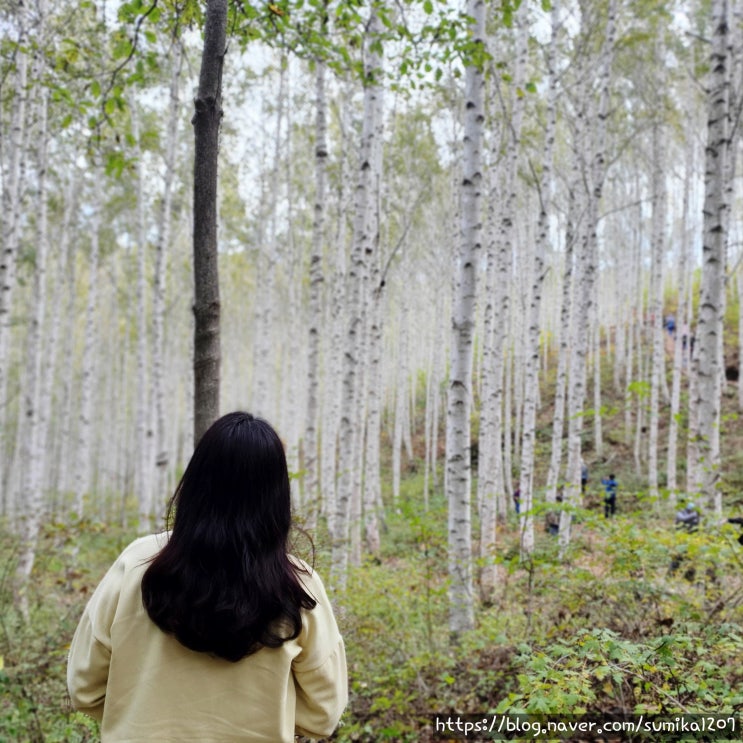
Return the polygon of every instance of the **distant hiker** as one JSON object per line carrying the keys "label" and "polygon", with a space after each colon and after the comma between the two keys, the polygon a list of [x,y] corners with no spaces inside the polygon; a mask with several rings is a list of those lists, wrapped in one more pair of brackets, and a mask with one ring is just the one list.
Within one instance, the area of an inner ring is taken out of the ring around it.
{"label": "distant hiker", "polygon": [[613,517],[616,511],[616,500],[618,484],[614,474],[610,474],[608,478],[603,478],[601,481],[605,488],[605,495],[604,499],[605,509],[605,518]]}
{"label": "distant hiker", "polygon": [[676,325],[675,318],[672,314],[667,316],[665,322],[665,326],[668,333],[672,339],[675,335]]}
{"label": "distant hiker", "polygon": [[581,491],[584,495],[585,493],[589,477],[588,467],[585,462],[581,458]]}
{"label": "distant hiker", "polygon": [[102,741],[265,741],[293,743],[297,734],[316,739],[331,736],[348,701],[345,649],[326,591],[316,569],[286,551],[292,527],[290,482],[282,440],[267,422],[240,411],[220,417],[201,437],[170,502],[167,516],[173,531],[138,538],[124,550],[93,593],[73,637],[68,656],[67,683],[72,706],[100,722]]}
{"label": "distant hiker", "polygon": [[688,502],[684,508],[676,513],[675,518],[675,524],[676,528],[685,530],[689,532],[697,531],[700,521],[700,515],[693,502]]}
{"label": "distant hiker", "polygon": [[[699,527],[701,516],[693,502],[688,502],[683,509],[676,513],[674,521],[676,529],[685,532],[691,533],[696,531]],[[668,573],[672,577],[682,564],[688,560],[682,546],[673,554]],[[694,582],[696,575],[696,569],[693,563],[687,563],[687,567],[682,576],[689,582]]]}
{"label": "distant hiker", "polygon": [[520,513],[520,484],[516,482],[516,488],[513,494],[513,498],[516,515]]}
{"label": "distant hiker", "polygon": [[[545,531],[552,536],[557,536],[559,532],[560,511],[556,509],[546,511],[545,520]],[[563,503],[563,490],[561,487],[556,496],[556,503]]]}

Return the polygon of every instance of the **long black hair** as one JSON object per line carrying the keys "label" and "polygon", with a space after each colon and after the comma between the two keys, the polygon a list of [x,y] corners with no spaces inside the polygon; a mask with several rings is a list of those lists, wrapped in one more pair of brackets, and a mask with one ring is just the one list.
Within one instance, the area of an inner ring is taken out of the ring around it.
{"label": "long black hair", "polygon": [[148,566],[142,581],[143,604],[153,622],[165,632],[174,635],[181,644],[193,650],[210,653],[235,662],[265,646],[275,648],[298,636],[302,626],[300,609],[313,609],[316,603],[302,585],[297,573],[303,569],[289,559],[287,552],[291,520],[290,484],[284,448],[276,432],[266,421],[243,412],[234,412],[221,417],[203,434],[168,506],[168,521],[173,526],[169,541]]}

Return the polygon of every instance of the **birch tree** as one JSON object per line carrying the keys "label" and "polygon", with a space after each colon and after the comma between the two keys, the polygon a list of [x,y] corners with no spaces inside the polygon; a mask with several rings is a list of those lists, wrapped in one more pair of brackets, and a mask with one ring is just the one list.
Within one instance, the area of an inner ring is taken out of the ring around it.
{"label": "birch tree", "polygon": [[[8,431],[7,420],[8,381],[9,377],[11,314],[17,271],[17,255],[19,250],[21,230],[21,212],[23,185],[24,136],[26,125],[28,58],[27,48],[28,22],[24,0],[17,0],[13,5],[17,27],[17,39],[15,43],[15,69],[10,126],[9,159],[7,170],[2,174],[3,222],[3,236],[0,257],[0,400],[5,403],[0,408],[0,453],[3,464],[8,461],[9,442],[5,440]],[[0,465],[0,485],[5,493],[9,490],[8,473]]]}
{"label": "birch tree", "polygon": [[320,330],[322,319],[323,254],[324,238],[327,160],[328,156],[325,81],[326,66],[323,59],[318,59],[316,63],[315,82],[315,103],[316,111],[315,134],[315,195],[312,234],[312,249],[309,268],[310,282],[308,337],[307,353],[308,361],[307,379],[308,383],[304,444],[304,476],[306,500],[306,516],[309,525],[314,524],[319,507],[318,468],[318,439],[317,435],[318,417]]}
{"label": "birch tree", "polygon": [[497,518],[505,516],[506,508],[505,489],[510,490],[510,427],[511,417],[509,399],[506,393],[506,362],[508,329],[511,321],[511,293],[520,141],[524,106],[523,94],[528,43],[528,27],[524,20],[516,23],[516,58],[509,117],[498,82],[494,83],[494,92],[500,103],[493,102],[493,108],[499,105],[509,122],[504,129],[502,146],[505,152],[503,167],[494,167],[501,158],[494,153],[491,167],[493,179],[489,201],[487,264],[484,319],[483,385],[478,467],[478,500],[481,511],[480,548],[483,565],[480,575],[480,589],[484,602],[492,600],[496,577],[494,554]]}
{"label": "birch tree", "polygon": [[173,55],[169,93],[169,101],[165,149],[163,161],[164,169],[162,185],[162,195],[159,206],[153,289],[152,316],[152,395],[154,414],[155,495],[162,500],[168,491],[168,467],[172,464],[171,453],[167,438],[165,407],[165,330],[167,259],[172,233],[172,217],[173,192],[176,185],[177,149],[179,134],[179,122],[181,109],[180,86],[184,55],[183,42],[177,35],[172,44]]}
{"label": "birch tree", "polygon": [[668,435],[667,479],[671,502],[675,505],[678,486],[677,472],[678,420],[680,411],[682,379],[684,364],[688,370],[687,349],[689,341],[688,326],[689,304],[687,299],[688,289],[688,273],[687,266],[690,253],[690,238],[688,226],[688,213],[690,206],[690,195],[694,158],[692,145],[687,145],[687,153],[684,180],[679,247],[678,278],[678,298],[677,317],[678,326],[674,348],[672,382]]}
{"label": "birch tree", "polygon": [[461,237],[456,292],[452,314],[452,341],[446,423],[446,452],[448,513],[449,627],[452,637],[474,628],[474,602],[472,572],[471,498],[471,442],[470,417],[472,402],[472,366],[476,301],[477,268],[481,236],[481,149],[483,126],[483,97],[484,79],[482,66],[485,37],[485,5],[483,0],[467,0],[467,14],[471,20],[472,47],[465,72],[465,112],[463,150]]}
{"label": "birch tree", "polygon": [[331,577],[333,584],[342,590],[345,586],[349,556],[354,494],[353,485],[359,459],[362,426],[360,414],[362,407],[361,365],[365,357],[363,313],[365,300],[364,292],[369,260],[373,253],[373,236],[370,231],[370,216],[375,203],[374,188],[375,138],[379,133],[376,117],[381,113],[376,99],[381,93],[381,61],[379,34],[382,27],[376,9],[372,7],[364,40],[366,53],[364,67],[364,106],[354,204],[352,247],[348,270],[347,291],[348,324],[344,341],[344,354],[340,424],[338,431],[339,459],[338,486],[333,520]]}
{"label": "birch tree", "polygon": [[543,284],[545,275],[545,257],[549,241],[549,227],[548,218],[551,210],[552,162],[556,124],[556,91],[555,64],[559,9],[559,1],[554,1],[552,9],[552,33],[547,64],[549,73],[547,103],[547,116],[542,163],[542,170],[538,193],[539,207],[535,248],[534,252],[526,344],[523,437],[521,456],[520,483],[522,503],[521,528],[521,548],[524,553],[531,554],[534,548],[534,531],[532,511],[534,486],[535,432],[539,375],[540,316]]}
{"label": "birch tree", "polygon": [[148,357],[148,322],[145,298],[147,277],[148,220],[146,212],[145,179],[143,158],[141,122],[134,106],[132,112],[132,125],[135,142],[136,172],[136,297],[135,305],[137,339],[136,348],[136,368],[137,388],[135,420],[136,440],[135,469],[135,489],[138,505],[138,528],[141,533],[149,533],[151,527],[152,505],[152,480],[154,460],[152,449],[151,411],[152,407],[149,393],[151,388],[148,382],[150,364]]}
{"label": "birch tree", "polygon": [[[26,464],[22,469],[20,507],[23,511],[21,548],[16,571],[16,589],[18,605],[23,616],[28,620],[29,608],[26,587],[35,562],[38,537],[42,522],[45,503],[44,496],[45,443],[48,421],[42,398],[52,381],[45,378],[46,366],[43,362],[43,346],[42,341],[47,311],[47,257],[49,244],[48,225],[47,182],[49,133],[48,128],[48,110],[49,90],[44,86],[39,92],[37,104],[38,124],[35,138],[37,143],[36,162],[37,179],[36,200],[37,222],[35,240],[35,256],[32,311],[28,336],[25,386],[23,440],[20,459]],[[46,0],[38,0],[38,45],[42,50],[45,46]],[[42,54],[38,51],[34,65],[34,77],[40,80],[46,71]]]}
{"label": "birch tree", "polygon": [[99,233],[100,217],[98,204],[90,219],[90,253],[88,275],[88,293],[85,317],[85,326],[84,345],[81,365],[80,392],[74,474],[74,510],[78,519],[82,518],[85,511],[85,496],[89,491],[92,479],[93,457],[92,453],[93,435],[93,426],[92,422],[95,384],[98,362],[98,329],[97,316],[99,308],[99,283],[100,237]]}
{"label": "birch tree", "polygon": [[730,134],[729,129],[729,9],[727,0],[714,0],[712,8],[713,40],[707,98],[707,139],[705,155],[705,192],[703,216],[702,278],[697,329],[698,350],[696,403],[698,428],[695,436],[700,458],[700,480],[698,488],[718,517],[722,515],[722,498],[718,486],[720,475],[720,460],[719,437],[722,364],[720,348],[723,326],[722,314],[727,244],[727,212],[729,208],[725,178]]}
{"label": "birch tree", "polygon": [[664,136],[660,123],[656,121],[653,126],[652,137],[652,158],[651,197],[652,201],[651,288],[651,316],[654,320],[651,330],[652,354],[650,405],[649,417],[648,470],[649,492],[651,498],[658,499],[658,448],[660,389],[660,377],[664,370],[663,283],[663,261],[665,249],[666,193],[664,170],[665,159]]}

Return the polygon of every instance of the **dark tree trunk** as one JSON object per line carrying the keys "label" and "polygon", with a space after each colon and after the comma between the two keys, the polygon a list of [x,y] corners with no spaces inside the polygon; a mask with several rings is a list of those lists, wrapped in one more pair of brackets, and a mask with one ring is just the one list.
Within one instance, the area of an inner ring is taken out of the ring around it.
{"label": "dark tree trunk", "polygon": [[221,82],[226,43],[227,0],[208,0],[207,5],[204,44],[198,90],[192,122],[195,136],[193,249],[194,255],[194,311],[195,321],[194,344],[194,444],[219,415],[220,367],[220,306],[218,272],[217,227],[217,184],[219,131],[222,114],[221,101]]}

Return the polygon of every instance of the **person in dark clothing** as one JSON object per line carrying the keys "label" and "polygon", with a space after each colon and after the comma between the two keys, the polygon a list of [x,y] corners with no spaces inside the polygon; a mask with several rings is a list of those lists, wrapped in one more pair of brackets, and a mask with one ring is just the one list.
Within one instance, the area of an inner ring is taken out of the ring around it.
{"label": "person in dark clothing", "polygon": [[602,483],[605,488],[605,496],[604,500],[605,508],[605,518],[613,517],[616,511],[616,500],[618,484],[614,474],[610,474],[608,478],[603,478]]}
{"label": "person in dark clothing", "polygon": [[668,333],[671,338],[675,337],[676,324],[674,315],[668,315],[665,321],[665,326]]}
{"label": "person in dark clothing", "polygon": [[516,482],[516,488],[513,494],[513,498],[516,515],[520,513],[520,484]]}
{"label": "person in dark clothing", "polygon": [[700,519],[700,514],[696,509],[694,503],[689,502],[681,511],[678,511],[675,517],[675,522],[676,528],[682,528],[690,532],[696,531],[699,525]]}
{"label": "person in dark clothing", "polygon": [[[676,513],[674,522],[677,530],[685,531],[690,533],[694,532],[698,529],[701,517],[700,513],[693,502],[688,502],[683,509]],[[677,571],[681,565],[687,558],[683,551],[678,551],[672,557],[671,563],[669,567],[669,576],[673,576]],[[687,563],[687,567],[684,573],[684,578],[690,582],[694,581],[696,574],[695,565]]]}
{"label": "person in dark clothing", "polygon": [[[560,512],[558,509],[546,511],[545,520],[545,531],[550,535],[557,536],[559,532]],[[563,502],[563,490],[561,487],[556,496],[556,504],[559,504]]]}

